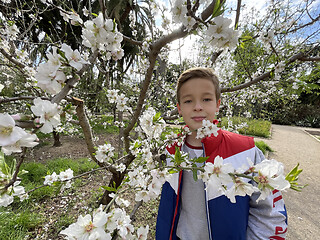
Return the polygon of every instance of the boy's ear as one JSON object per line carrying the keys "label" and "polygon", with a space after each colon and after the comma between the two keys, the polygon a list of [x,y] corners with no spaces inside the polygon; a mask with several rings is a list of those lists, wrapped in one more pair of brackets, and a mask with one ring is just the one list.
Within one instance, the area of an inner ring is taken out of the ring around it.
{"label": "boy's ear", "polygon": [[177,108],[180,115],[181,115],[181,108],[178,102],[177,104]]}
{"label": "boy's ear", "polygon": [[217,102],[217,110],[219,110],[221,102],[221,100],[220,98]]}

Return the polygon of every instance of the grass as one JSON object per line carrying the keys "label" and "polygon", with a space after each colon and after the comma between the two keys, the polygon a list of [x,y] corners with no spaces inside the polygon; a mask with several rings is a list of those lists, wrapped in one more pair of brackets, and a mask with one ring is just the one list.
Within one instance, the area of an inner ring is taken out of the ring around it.
{"label": "grass", "polygon": [[[18,197],[8,208],[0,207],[0,239],[13,240],[31,239],[26,236],[33,236],[37,230],[41,230],[42,226],[48,222],[45,216],[46,207],[52,207],[50,206],[45,206],[39,207],[42,202],[52,200],[56,193],[57,188],[55,187],[46,186],[36,190],[30,194],[29,198],[20,204]],[[45,163],[40,163],[30,162],[22,165],[22,169],[23,169],[29,172],[21,176],[23,185],[27,191],[43,184],[44,178],[47,174],[50,174],[55,171],[58,175],[62,171],[70,168],[74,171],[74,175],[76,175],[89,171],[97,166],[94,162],[90,161],[86,158],[74,160],[65,158],[51,160]],[[74,216],[67,212],[70,210],[69,201],[67,209],[63,210],[68,211],[60,215],[55,223],[56,228],[55,233],[57,235],[57,229],[61,230],[64,227],[69,225],[74,222]],[[65,191],[66,194],[72,194],[74,188],[78,188],[84,182],[79,179],[75,179],[74,183],[72,188]]]}
{"label": "grass", "polygon": [[264,153],[262,154],[266,154],[266,152],[273,152],[273,151],[269,145],[268,145],[263,141],[255,141],[255,145]]}
{"label": "grass", "polygon": [[[267,138],[270,137],[271,122],[269,121],[258,119],[248,119],[240,117],[233,117],[232,120],[232,124],[234,125],[238,125],[242,124],[246,122],[248,126],[243,128],[239,129],[238,130],[240,134]],[[225,126],[223,127],[227,128],[228,126],[228,120],[225,116],[218,125],[221,127]]]}
{"label": "grass", "polygon": [[111,134],[117,134],[119,133],[119,129],[118,127],[114,125],[113,118],[113,116],[109,116],[103,115],[101,117],[97,119],[93,122],[91,122],[91,125],[94,132],[98,134],[108,133]]}
{"label": "grass", "polygon": [[20,209],[16,212],[8,209],[0,208],[0,239],[13,240],[20,240],[25,239],[25,236],[30,232],[35,230],[39,224],[41,224],[45,220],[43,216],[37,212],[33,212],[29,209]]}

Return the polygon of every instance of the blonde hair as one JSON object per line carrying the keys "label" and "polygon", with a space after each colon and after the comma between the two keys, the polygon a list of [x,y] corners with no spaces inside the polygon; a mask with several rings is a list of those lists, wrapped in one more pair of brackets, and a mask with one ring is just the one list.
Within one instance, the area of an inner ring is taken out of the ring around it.
{"label": "blonde hair", "polygon": [[218,101],[220,98],[221,93],[220,86],[218,78],[215,74],[211,68],[207,68],[197,67],[195,68],[191,68],[183,72],[178,79],[177,83],[176,94],[178,103],[180,103],[180,89],[182,85],[186,82],[191,79],[198,78],[206,79],[210,80],[214,84],[216,100]]}

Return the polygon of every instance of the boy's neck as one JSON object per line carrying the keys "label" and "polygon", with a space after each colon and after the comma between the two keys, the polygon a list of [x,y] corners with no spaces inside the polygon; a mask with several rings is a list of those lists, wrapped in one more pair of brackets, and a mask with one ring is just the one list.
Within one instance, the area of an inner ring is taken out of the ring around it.
{"label": "boy's neck", "polygon": [[203,139],[197,139],[196,136],[197,135],[196,132],[191,133],[193,134],[187,136],[186,141],[188,144],[194,147],[202,147],[202,143],[201,140]]}

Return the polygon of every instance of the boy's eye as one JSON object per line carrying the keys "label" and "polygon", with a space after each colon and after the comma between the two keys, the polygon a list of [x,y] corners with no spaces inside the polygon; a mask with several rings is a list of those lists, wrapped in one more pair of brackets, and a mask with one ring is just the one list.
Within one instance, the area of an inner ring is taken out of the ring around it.
{"label": "boy's eye", "polygon": [[187,100],[185,101],[183,102],[185,103],[191,103],[191,100]]}
{"label": "boy's eye", "polygon": [[210,98],[206,98],[202,101],[209,102],[207,101],[212,101],[212,99]]}

